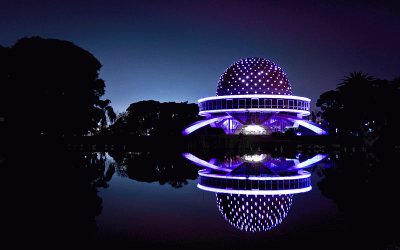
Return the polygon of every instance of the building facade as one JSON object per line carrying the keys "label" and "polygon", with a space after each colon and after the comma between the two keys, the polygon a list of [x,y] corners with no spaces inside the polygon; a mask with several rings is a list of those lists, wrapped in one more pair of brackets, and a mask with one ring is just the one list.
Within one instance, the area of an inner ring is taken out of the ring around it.
{"label": "building facade", "polygon": [[220,78],[217,88],[216,96],[203,98],[198,100],[199,110],[199,115],[206,118],[197,122],[184,129],[182,133],[187,135],[205,126],[218,127],[223,129],[226,134],[264,135],[268,135],[274,132],[284,132],[289,129],[298,129],[300,126],[313,133],[321,135],[327,133],[315,124],[305,119],[310,113],[310,99],[305,97],[296,96],[292,95],[292,88],[286,75],[282,69],[274,63],[268,60],[261,58],[248,58],[237,61],[233,64],[224,72]]}

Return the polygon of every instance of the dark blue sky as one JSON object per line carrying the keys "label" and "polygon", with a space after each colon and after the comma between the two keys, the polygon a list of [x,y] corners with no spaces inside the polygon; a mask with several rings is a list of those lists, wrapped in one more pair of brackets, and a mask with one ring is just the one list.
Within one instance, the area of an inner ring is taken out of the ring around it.
{"label": "dark blue sky", "polygon": [[183,101],[196,102],[199,98],[215,95],[216,87],[220,76],[229,65],[240,59],[250,57],[261,57],[271,60],[283,68],[292,84],[293,94],[311,98],[313,107],[321,92],[333,89],[351,71],[361,71],[380,78],[390,79],[400,76],[400,13],[399,4],[382,1],[212,1],[207,0],[197,1],[81,1],[0,0],[0,45],[10,46],[22,37],[35,36],[68,40],[92,53],[103,65],[99,75],[106,81],[106,98],[110,99],[115,110],[122,113],[132,102],[151,99],[162,101]]}

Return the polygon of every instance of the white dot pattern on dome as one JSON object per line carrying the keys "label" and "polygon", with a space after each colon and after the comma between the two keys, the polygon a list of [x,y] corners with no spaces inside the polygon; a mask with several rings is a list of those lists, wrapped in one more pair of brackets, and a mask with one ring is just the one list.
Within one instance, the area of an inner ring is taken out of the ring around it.
{"label": "white dot pattern on dome", "polygon": [[225,71],[220,78],[217,88],[216,96],[230,95],[251,94],[263,94],[286,95],[292,95],[292,90],[288,78],[282,69],[274,63],[268,60],[261,58],[248,58],[237,61],[227,69]]}
{"label": "white dot pattern on dome", "polygon": [[233,226],[241,231],[258,232],[270,230],[280,224],[286,216],[292,204],[292,199],[293,195],[247,195],[231,194],[217,193],[216,196],[218,208],[226,220]]}

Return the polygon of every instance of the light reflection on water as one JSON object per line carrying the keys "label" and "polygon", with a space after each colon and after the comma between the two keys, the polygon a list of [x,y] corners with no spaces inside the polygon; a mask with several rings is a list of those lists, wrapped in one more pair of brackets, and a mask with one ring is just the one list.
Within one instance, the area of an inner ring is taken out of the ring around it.
{"label": "light reflection on water", "polygon": [[[30,233],[24,236],[40,240],[42,235],[58,240],[91,239],[101,243],[108,240],[144,247],[227,248],[236,249],[261,245],[272,248],[282,248],[313,243],[317,246],[323,244],[338,248],[387,249],[391,246],[397,246],[399,238],[394,228],[400,223],[399,212],[400,208],[396,199],[398,170],[393,163],[399,155],[386,153],[379,155],[372,152],[334,152],[318,162],[319,156],[297,152],[246,152],[239,154],[231,154],[220,152],[213,154],[190,153],[215,168],[209,168],[195,164],[181,156],[183,152],[114,152],[61,151],[49,149],[46,153],[34,151],[2,156],[0,164],[3,172],[6,195],[4,205],[10,204],[17,205],[6,214],[8,218],[18,218]],[[289,178],[297,178],[298,171],[305,171],[309,173],[308,181],[302,183],[312,188],[303,192],[294,192],[297,184]],[[205,181],[202,189],[198,171],[205,171],[209,178],[220,178],[220,181]],[[239,177],[236,182],[223,180],[220,176]],[[16,223],[14,219],[11,224],[4,220],[3,225],[10,227]],[[364,237],[360,237],[350,232],[361,232]],[[246,182],[240,182],[241,178],[245,178]]]}
{"label": "light reflection on water", "polygon": [[[371,206],[371,200],[366,198],[362,186],[367,190],[371,187],[371,182],[360,182],[366,175],[361,173],[369,164],[376,165],[375,158],[366,157],[364,153],[341,154],[337,152],[333,154],[305,154],[298,152],[287,154],[272,154],[268,152],[248,152],[240,154],[220,154],[205,155],[190,153],[171,155],[161,155],[150,153],[137,153],[122,157],[116,155],[116,173],[110,183],[110,188],[102,190],[99,194],[103,199],[103,212],[97,219],[100,238],[120,238],[133,240],[136,244],[145,245],[151,241],[153,246],[176,246],[178,242],[186,247],[215,248],[228,247],[232,249],[263,245],[272,247],[287,248],[312,241],[319,242],[316,246],[330,242],[324,248],[350,247],[348,246],[376,249],[383,245],[396,245],[394,232],[387,229],[384,236],[379,230],[363,226],[362,218],[368,217],[366,207],[360,207],[360,203]],[[349,234],[349,230],[359,230],[376,237],[364,242],[354,235]],[[292,182],[302,174],[309,174],[301,192],[297,182]],[[210,180],[202,181],[198,173],[207,173],[206,178],[220,178],[220,181]],[[225,181],[231,178],[245,178],[245,183]],[[389,210],[382,207],[372,206],[377,212]],[[372,224],[378,226],[382,223],[369,217]],[[346,239],[346,241],[332,241],[332,237]],[[383,189],[382,182],[374,183]],[[353,188],[352,193],[347,192],[349,187]],[[344,216],[350,212],[351,217]],[[355,187],[352,182],[358,183]]]}
{"label": "light reflection on water", "polygon": [[[198,188],[199,181],[198,174],[203,168],[193,164],[182,156],[168,156],[180,161],[181,166],[166,158],[167,163],[154,161],[152,153],[127,153],[123,157],[116,155],[119,162],[116,162],[117,174],[110,183],[110,188],[99,193],[103,200],[103,213],[97,219],[100,228],[99,237],[117,237],[111,235],[115,234],[123,238],[135,238],[137,242],[141,242],[140,238],[149,233],[164,235],[161,239],[154,239],[156,244],[166,241],[198,241],[200,236],[206,242],[213,242],[225,239],[234,239],[238,237],[251,237],[242,235],[242,231],[287,234],[300,225],[294,226],[290,224],[299,221],[305,222],[305,218],[296,218],[295,213],[303,203],[300,198],[294,203],[294,194],[243,194],[206,192]],[[299,155],[293,159],[285,157],[273,157],[269,154],[264,154],[264,162],[251,160],[261,158],[247,153],[247,157],[235,156],[214,157],[206,161],[218,166],[232,167],[236,164],[235,173],[241,176],[248,174],[252,175],[261,173],[264,177],[276,177],[278,172],[311,158]],[[335,213],[335,207],[327,200],[322,198],[321,207],[329,207],[326,211],[317,216],[313,216],[311,221],[330,213]],[[244,204],[246,209],[227,203],[228,199],[246,200]],[[186,180],[185,185],[171,185],[173,179]],[[308,199],[320,195],[318,190],[308,189],[312,193]],[[256,241],[265,241],[262,236],[256,233]],[[312,213],[313,209],[301,212],[305,214]],[[262,203],[251,203],[257,198]],[[140,170],[145,166],[151,170]],[[293,173],[302,170],[292,169]],[[293,216],[289,216],[292,209]],[[313,185],[310,179],[309,186]],[[117,214],[111,212],[118,210]],[[279,166],[279,162],[285,167]],[[288,176],[290,171],[284,174]],[[168,176],[170,180],[166,182]]]}
{"label": "light reflection on water", "polygon": [[301,154],[296,154],[292,159],[281,156],[277,157],[265,152],[255,152],[241,155],[235,155],[225,156],[221,159],[212,158],[208,161],[199,158],[190,153],[182,153],[183,157],[204,169],[199,171],[199,179],[198,188],[207,191],[215,192],[217,199],[217,205],[224,218],[233,226],[241,231],[258,232],[271,230],[280,224],[286,216],[292,204],[293,194],[307,192],[311,190],[311,174],[304,170],[311,167],[326,158],[328,154],[318,154],[311,156],[305,156]]}

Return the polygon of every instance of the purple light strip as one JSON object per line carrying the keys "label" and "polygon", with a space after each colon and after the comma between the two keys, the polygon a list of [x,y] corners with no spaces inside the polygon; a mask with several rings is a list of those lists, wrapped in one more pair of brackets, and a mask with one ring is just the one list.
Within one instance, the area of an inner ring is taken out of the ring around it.
{"label": "purple light strip", "polygon": [[211,174],[207,173],[208,169],[202,169],[204,170],[199,170],[198,173],[200,176],[216,178],[223,179],[244,180],[291,180],[295,180],[309,178],[312,174],[308,172],[303,170],[300,170],[296,173],[299,175],[293,176],[253,176],[249,177],[241,176],[232,176],[215,174]]}
{"label": "purple light strip", "polygon": [[230,118],[232,117],[228,115],[228,116],[217,117],[199,121],[194,123],[182,131],[183,136],[184,135],[187,135],[200,128],[206,126],[210,124],[224,119]]}
{"label": "purple light strip", "polygon": [[201,159],[197,157],[190,153],[183,153],[182,156],[189,160],[197,165],[211,169],[212,169],[229,173],[230,171],[231,173],[232,169],[223,168],[212,164]]}
{"label": "purple light strip", "polygon": [[294,119],[290,117],[287,117],[287,119],[293,122],[295,122],[300,125],[304,127],[309,129],[319,135],[323,135],[327,134],[327,132],[312,123],[311,122],[299,119]]}
{"label": "purple light strip", "polygon": [[236,194],[253,195],[276,195],[293,194],[302,193],[310,191],[313,187],[311,186],[304,188],[299,189],[281,190],[255,190],[257,189],[249,190],[239,190],[223,189],[207,187],[200,184],[198,184],[197,187],[202,190],[218,193]]}
{"label": "purple light strip", "polygon": [[199,103],[202,102],[210,100],[227,99],[234,99],[253,98],[268,98],[285,99],[289,99],[306,101],[310,102],[312,100],[311,99],[304,97],[288,95],[278,95],[260,94],[249,94],[245,95],[233,95],[215,96],[202,98],[198,100]]}
{"label": "purple light strip", "polygon": [[243,108],[239,109],[218,109],[212,110],[200,111],[199,114],[201,116],[206,116],[206,114],[218,113],[225,112],[245,112],[249,111],[258,112],[262,111],[269,112],[287,112],[296,113],[305,116],[309,115],[310,113],[309,111],[297,109],[288,109],[268,108],[250,108],[246,109]]}
{"label": "purple light strip", "polygon": [[290,167],[289,170],[296,169],[306,168],[309,167],[314,164],[322,160],[327,157],[327,154],[318,154],[313,157],[302,162],[294,165],[295,166]]}
{"label": "purple light strip", "polygon": [[[197,165],[208,168],[227,172],[231,172],[234,168],[226,168],[214,165],[213,163],[217,160],[216,159],[212,159],[208,162],[197,157],[190,153],[183,153],[182,156],[191,161]],[[327,157],[327,154],[317,154],[311,158],[304,161],[300,163],[296,163],[296,164],[286,169],[290,170],[306,168],[322,160]],[[285,159],[288,160],[298,161],[297,159]],[[200,171],[206,171],[204,170],[199,170],[199,174],[203,173]],[[252,178],[254,177],[250,177],[250,179]],[[262,178],[266,178],[268,177],[264,177]]]}

